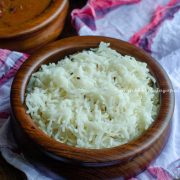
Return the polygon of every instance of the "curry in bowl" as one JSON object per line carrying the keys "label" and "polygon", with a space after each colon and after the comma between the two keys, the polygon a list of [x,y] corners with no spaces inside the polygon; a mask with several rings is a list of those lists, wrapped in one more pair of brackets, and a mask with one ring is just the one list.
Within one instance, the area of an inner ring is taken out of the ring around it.
{"label": "curry in bowl", "polygon": [[36,50],[44,45],[49,42],[57,38],[61,32],[63,28],[69,5],[69,1],[67,0],[9,0],[1,0],[0,3],[0,48],[3,48],[13,50],[22,51],[30,53]]}
{"label": "curry in bowl", "polygon": [[50,5],[51,1],[51,0],[10,0],[1,0],[0,3],[0,29],[2,29],[9,28],[9,27],[21,25],[23,23],[25,23],[30,20],[38,16],[44,11],[45,11],[48,6]]}

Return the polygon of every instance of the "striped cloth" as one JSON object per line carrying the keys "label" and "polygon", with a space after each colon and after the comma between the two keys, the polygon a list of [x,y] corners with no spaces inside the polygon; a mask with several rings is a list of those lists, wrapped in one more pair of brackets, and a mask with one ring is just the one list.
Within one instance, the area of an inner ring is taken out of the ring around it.
{"label": "striped cloth", "polygon": [[[180,120],[180,42],[180,0],[100,0],[89,0],[84,8],[72,10],[72,24],[80,35],[102,35],[122,39],[142,48],[156,58],[164,68],[168,74],[173,84],[176,100],[175,105],[175,109],[172,121],[172,130],[168,141],[164,149],[157,159],[147,168],[147,170],[132,179],[147,180],[163,180],[180,179]],[[27,54],[0,49],[0,130],[0,150],[3,157],[11,164],[25,173],[28,179],[33,180],[63,179],[49,170],[31,163],[26,160],[16,144],[12,135],[12,131],[9,125],[9,117],[10,107],[9,102],[10,88],[14,75],[23,62],[28,58]]]}
{"label": "striped cloth", "polygon": [[6,119],[9,115],[9,96],[11,83],[14,76],[16,72],[24,61],[27,59],[28,55],[17,52],[15,52],[7,50],[0,49],[0,124],[2,124],[3,120],[1,119]]}

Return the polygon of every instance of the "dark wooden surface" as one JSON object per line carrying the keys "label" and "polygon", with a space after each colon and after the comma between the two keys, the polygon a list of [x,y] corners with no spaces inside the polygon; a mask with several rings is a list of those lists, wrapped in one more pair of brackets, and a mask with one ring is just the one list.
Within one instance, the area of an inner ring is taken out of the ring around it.
{"label": "dark wooden surface", "polygon": [[[26,179],[26,176],[20,171],[16,169],[10,165],[2,158],[1,154],[0,153],[0,180],[17,180]],[[66,20],[65,26],[63,31],[61,35],[60,34],[60,38],[76,35],[76,33],[74,29],[71,25],[70,18],[70,14],[71,10],[75,8],[79,8],[86,4],[86,0],[70,0],[70,6],[68,16]]]}

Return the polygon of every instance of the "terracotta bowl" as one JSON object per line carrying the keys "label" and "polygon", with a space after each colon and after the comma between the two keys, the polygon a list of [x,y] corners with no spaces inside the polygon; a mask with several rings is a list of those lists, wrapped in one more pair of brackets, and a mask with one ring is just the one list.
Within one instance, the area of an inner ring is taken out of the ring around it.
{"label": "terracotta bowl", "polygon": [[[29,157],[49,167],[57,172],[61,175],[67,178],[77,177],[81,179],[85,178],[90,179],[115,178],[119,177],[128,178],[133,176],[143,171],[149,164],[161,151],[167,140],[174,107],[174,93],[166,90],[173,89],[171,83],[166,73],[157,61],[156,61],[142,50],[126,42],[115,39],[105,37],[85,36],[83,37],[72,37],[55,42],[43,48],[29,58],[21,67],[17,73],[12,85],[11,96],[12,120],[12,124],[15,134],[16,139]],[[139,138],[128,143],[117,147],[97,150],[73,147],[60,143],[49,137],[39,129],[28,114],[26,114],[26,107],[24,103],[24,97],[27,84],[32,73],[38,70],[42,64],[47,64],[51,62],[55,62],[67,55],[80,51],[98,46],[101,41],[110,43],[111,48],[112,48],[123,54],[134,56],[137,60],[142,61],[147,63],[152,75],[156,78],[158,87],[162,90],[168,91],[166,93],[160,92],[160,110],[158,115],[154,122],[148,130],[143,133]]]}
{"label": "terracotta bowl", "polygon": [[0,48],[5,48],[13,50],[21,51],[26,52],[31,52],[57,38],[61,32],[64,26],[65,20],[67,13],[69,5],[69,1],[67,0],[52,0],[48,7],[41,14],[34,18],[20,25],[7,28],[0,28]]}

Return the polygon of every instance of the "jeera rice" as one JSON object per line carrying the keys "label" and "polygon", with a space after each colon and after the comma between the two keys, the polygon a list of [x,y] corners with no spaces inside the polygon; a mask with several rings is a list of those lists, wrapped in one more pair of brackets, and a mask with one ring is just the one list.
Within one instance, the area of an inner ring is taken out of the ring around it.
{"label": "jeera rice", "polygon": [[150,74],[146,63],[138,61],[133,57],[126,55],[124,56],[109,47],[109,44],[101,42],[98,48],[83,51],[69,56],[55,63],[51,63],[47,65],[42,65],[39,71],[34,73],[30,79],[27,89],[25,102],[27,106],[27,112],[41,129],[47,134],[58,141],[72,146],[97,149],[117,146],[128,142],[136,138],[144,132],[152,123],[158,112],[159,102],[158,94],[154,85],[156,81]]}

